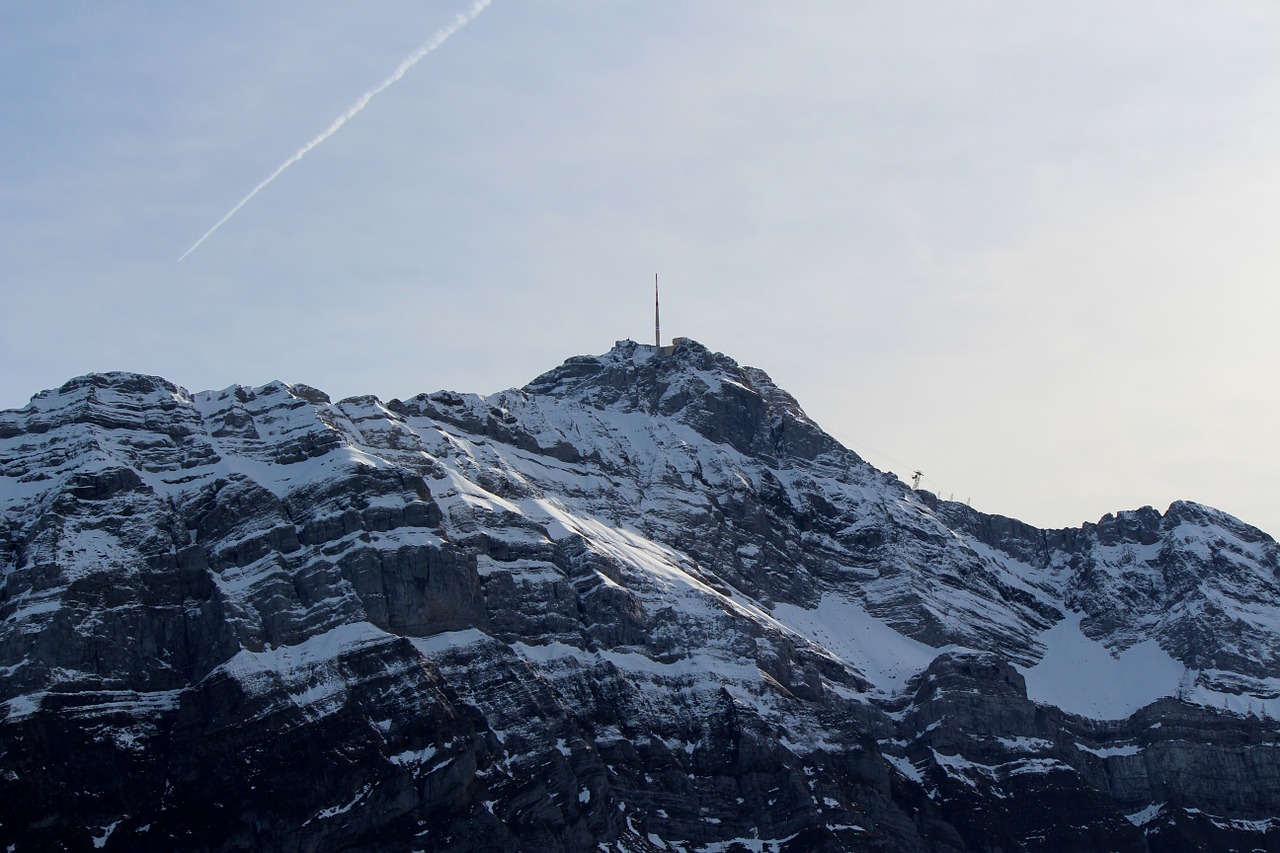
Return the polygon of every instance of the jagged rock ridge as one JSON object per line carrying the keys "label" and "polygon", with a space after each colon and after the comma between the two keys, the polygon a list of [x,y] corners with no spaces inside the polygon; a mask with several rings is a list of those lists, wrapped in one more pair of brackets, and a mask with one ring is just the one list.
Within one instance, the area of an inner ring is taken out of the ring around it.
{"label": "jagged rock ridge", "polygon": [[1216,510],[1190,503],[1120,513],[1079,529],[1045,531],[913,491],[832,440],[765,374],[687,340],[668,356],[628,341],[602,356],[573,358],[522,388],[485,397],[447,392],[383,402],[369,396],[334,402],[317,389],[281,383],[192,394],[162,379],[128,374],[86,375],[0,416],[0,841],[25,849],[701,850],[1276,849],[1280,843],[1280,757],[1271,707],[1278,695],[1280,550],[1268,535]]}

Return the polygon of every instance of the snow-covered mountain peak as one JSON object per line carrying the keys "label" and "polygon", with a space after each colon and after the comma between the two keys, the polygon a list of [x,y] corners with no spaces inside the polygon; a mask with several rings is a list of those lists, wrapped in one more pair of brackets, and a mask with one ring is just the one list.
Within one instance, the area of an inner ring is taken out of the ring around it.
{"label": "snow-covered mountain peak", "polygon": [[689,339],[681,339],[679,344],[663,348],[628,340],[618,341],[610,351],[598,356],[577,356],[567,360],[560,366],[537,377],[524,387],[527,392],[580,403],[596,408],[670,415],[677,412],[691,401],[709,393],[718,394],[726,384],[745,387],[742,369],[731,359]]}
{"label": "snow-covered mountain peak", "polygon": [[843,449],[806,416],[794,397],[776,386],[764,370],[740,366],[736,361],[693,340],[681,337],[673,346],[661,348],[624,339],[602,356],[578,356],[529,382],[524,392],[606,410],[646,413],[656,417],[670,417],[688,425],[713,441],[727,443],[741,452],[772,457],[794,455],[810,460],[819,454]]}
{"label": "snow-covered mountain peak", "polygon": [[1251,543],[1275,543],[1274,537],[1264,531],[1222,510],[1197,502],[1186,500],[1180,500],[1172,503],[1162,518],[1163,525],[1167,530],[1179,524],[1195,525],[1206,528],[1211,527],[1222,528],[1241,541]]}
{"label": "snow-covered mountain peak", "polygon": [[[334,401],[314,387],[276,382],[192,394],[160,378],[119,373],[82,376],[0,418],[0,831],[49,849],[52,810],[83,823],[56,838],[72,849],[272,849],[263,833],[318,849],[466,849],[660,849],[1143,849],[1144,826],[1229,827],[1234,844],[1271,831],[1280,796],[1229,776],[1246,763],[1280,779],[1280,748],[1268,712],[1280,692],[1280,553],[1272,538],[1218,510],[1187,502],[1117,513],[1076,529],[1042,530],[912,490],[828,437],[766,373],[687,340],[663,350],[625,340],[600,356],[578,356],[520,388],[484,396],[443,391],[385,403],[369,395]],[[252,828],[224,816],[259,815]]]}
{"label": "snow-covered mountain peak", "polygon": [[128,372],[104,372],[83,375],[69,380],[58,388],[39,392],[21,409],[0,412],[0,434],[16,429],[19,420],[38,430],[76,422],[107,427],[141,422],[149,418],[154,422],[174,411],[180,405],[190,403],[191,395],[184,389],[160,377]]}

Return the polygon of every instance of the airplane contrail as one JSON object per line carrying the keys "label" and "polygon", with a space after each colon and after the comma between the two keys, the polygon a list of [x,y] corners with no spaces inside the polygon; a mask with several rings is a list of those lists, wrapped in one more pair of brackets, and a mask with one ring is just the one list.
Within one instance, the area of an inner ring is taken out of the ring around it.
{"label": "airplane contrail", "polygon": [[475,0],[468,10],[457,15],[454,21],[438,30],[416,50],[402,61],[392,74],[372,89],[366,92],[351,106],[332,122],[328,128],[304,145],[265,179],[256,186],[237,204],[179,257],[179,263],[183,260],[204,242],[256,195],[289,167],[331,136],[366,106],[372,98],[384,91],[404,76],[414,65],[441,45],[451,36],[477,16],[489,6],[492,0]]}

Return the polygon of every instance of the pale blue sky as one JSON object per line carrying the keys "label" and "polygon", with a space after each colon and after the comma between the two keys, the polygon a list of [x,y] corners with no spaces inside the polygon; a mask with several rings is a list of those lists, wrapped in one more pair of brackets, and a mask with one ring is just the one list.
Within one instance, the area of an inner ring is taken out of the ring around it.
{"label": "pale blue sky", "polygon": [[0,8],[0,278],[0,408],[21,406],[31,394],[88,371],[124,369],[160,374],[194,391],[277,379],[387,398],[446,388],[486,393],[521,384],[573,354],[604,352],[618,338],[650,339],[652,273],[663,277],[664,327],[766,370],[824,426],[880,467],[908,476],[918,466],[933,490],[1044,526],[1072,526],[1114,510],[1194,498],[1280,534],[1277,376],[1280,372],[1280,7],[1271,2],[753,2],[749,0],[494,0],[493,5],[261,193],[180,265],[176,258],[254,187],[469,2],[5,2]]}

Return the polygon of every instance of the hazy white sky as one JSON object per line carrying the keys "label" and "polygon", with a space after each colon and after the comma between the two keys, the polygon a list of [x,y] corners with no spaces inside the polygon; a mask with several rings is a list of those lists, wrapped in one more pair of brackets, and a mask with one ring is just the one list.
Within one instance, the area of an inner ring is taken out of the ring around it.
{"label": "hazy white sky", "polygon": [[771,374],[822,425],[878,466],[908,477],[917,466],[932,490],[1045,527],[1076,525],[1119,509],[1199,499],[1280,535],[1280,334],[1280,4],[1266,2],[757,2],[749,0],[498,0],[263,191],[180,265],[176,259],[252,189],[471,2],[58,2],[15,0],[0,5],[0,408],[88,371],[127,369],[162,375],[194,391],[283,379],[346,395],[402,397],[443,388],[486,393],[520,385],[573,354],[604,352],[619,338],[651,339],[652,274],[662,275],[665,335],[687,335]]}

